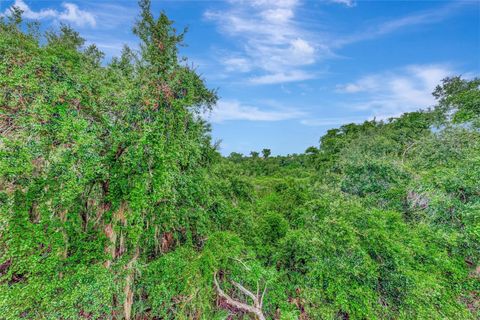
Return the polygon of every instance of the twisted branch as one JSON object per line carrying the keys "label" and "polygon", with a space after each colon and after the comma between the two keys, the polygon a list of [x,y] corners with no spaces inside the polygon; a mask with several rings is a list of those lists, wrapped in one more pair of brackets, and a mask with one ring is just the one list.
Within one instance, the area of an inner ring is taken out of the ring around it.
{"label": "twisted branch", "polygon": [[231,297],[222,290],[220,286],[216,277],[217,273],[215,271],[214,276],[214,282],[218,295],[224,299],[226,303],[235,308],[248,313],[252,314],[256,316],[258,320],[267,320],[262,311],[263,298],[266,291],[266,286],[261,297],[255,295],[247,289],[240,284],[234,281],[230,282],[242,292],[253,300],[254,304],[253,306],[248,305],[245,303],[236,300]]}

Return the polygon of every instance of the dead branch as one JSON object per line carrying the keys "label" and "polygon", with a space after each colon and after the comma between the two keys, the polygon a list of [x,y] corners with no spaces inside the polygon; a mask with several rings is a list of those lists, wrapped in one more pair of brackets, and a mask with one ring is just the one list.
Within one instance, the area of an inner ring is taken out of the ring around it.
{"label": "dead branch", "polygon": [[125,279],[124,293],[125,297],[124,304],[123,302],[124,317],[126,320],[130,320],[131,318],[134,294],[133,288],[134,282],[134,275],[135,273],[134,266],[139,256],[140,250],[138,246],[135,249],[134,254],[132,258],[125,267],[128,273]]}
{"label": "dead branch", "polygon": [[253,300],[254,304],[255,307],[259,307],[260,303],[259,302],[258,295],[255,295],[240,284],[232,280],[231,283],[235,286],[242,292]]}
{"label": "dead branch", "polygon": [[[267,320],[263,313],[261,309],[261,305],[263,304],[263,293],[261,297],[255,295],[237,282],[232,281],[232,284],[236,287],[242,292],[253,300],[254,304],[253,307],[247,304],[236,300],[231,297],[224,292],[221,288],[216,277],[216,271],[214,274],[214,282],[217,292],[220,297],[224,299],[227,304],[239,310],[252,314],[256,316],[258,320]],[[266,287],[264,291],[265,294]]]}
{"label": "dead branch", "polygon": [[267,289],[267,286],[266,283],[264,289],[260,298],[260,302],[259,307],[262,308],[263,306],[264,297],[266,293]]}

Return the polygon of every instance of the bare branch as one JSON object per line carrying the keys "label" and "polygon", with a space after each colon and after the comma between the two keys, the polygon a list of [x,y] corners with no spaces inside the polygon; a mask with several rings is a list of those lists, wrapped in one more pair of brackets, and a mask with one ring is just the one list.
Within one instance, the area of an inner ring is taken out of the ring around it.
{"label": "bare branch", "polygon": [[[216,271],[214,274],[214,282],[218,295],[224,299],[226,303],[235,308],[254,315],[256,316],[258,320],[267,320],[263,314],[262,310],[256,306],[251,306],[239,301],[235,300],[224,292],[221,288],[217,280],[216,275]],[[235,285],[243,292],[251,297],[254,296],[258,303],[258,299],[249,291],[239,284]]]}
{"label": "bare branch", "polygon": [[253,301],[255,306],[259,306],[258,295],[256,297],[255,295],[240,284],[232,280],[232,284],[235,286],[242,292],[246,295],[250,297]]}
{"label": "bare branch", "polygon": [[260,298],[259,307],[262,308],[265,294],[266,294],[267,288],[267,284],[265,284],[264,291],[263,289],[262,296]]}

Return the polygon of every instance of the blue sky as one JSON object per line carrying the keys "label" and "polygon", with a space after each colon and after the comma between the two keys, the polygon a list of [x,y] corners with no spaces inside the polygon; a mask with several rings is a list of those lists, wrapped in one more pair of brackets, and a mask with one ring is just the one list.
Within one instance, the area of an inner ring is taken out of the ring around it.
{"label": "blue sky", "polygon": [[[431,92],[441,79],[450,75],[478,76],[480,72],[480,1],[370,1],[336,0],[314,1],[296,0],[167,1],[153,0],[152,7],[154,14],[164,10],[178,29],[189,28],[185,41],[187,46],[180,50],[205,78],[209,87],[218,89],[220,99],[214,111],[207,116],[213,127],[214,140],[222,140],[221,150],[224,155],[234,151],[247,154],[251,151],[270,147],[275,155],[302,152],[310,145],[318,146],[319,139],[328,129],[352,122],[361,122],[368,119],[385,119],[406,112],[428,107],[434,104]],[[90,43],[95,43],[106,53],[107,59],[118,54],[124,44],[137,48],[137,40],[130,30],[139,12],[135,1],[56,1],[0,0],[0,12],[5,13],[14,2],[25,11],[24,18],[40,20],[46,28],[54,28],[62,22],[71,24]]]}

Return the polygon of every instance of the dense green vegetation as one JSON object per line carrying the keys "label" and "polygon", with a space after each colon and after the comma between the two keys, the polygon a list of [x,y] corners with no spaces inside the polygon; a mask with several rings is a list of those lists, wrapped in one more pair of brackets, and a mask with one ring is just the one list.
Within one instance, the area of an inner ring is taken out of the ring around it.
{"label": "dense green vegetation", "polygon": [[23,25],[20,10],[0,22],[0,319],[453,319],[479,319],[480,310],[480,79],[466,80],[459,77],[445,79],[434,92],[438,102],[434,109],[409,113],[387,121],[367,121],[330,130],[321,139],[319,147],[309,147],[304,154],[272,157],[269,148],[246,156],[236,153],[222,158],[210,140],[208,124],[200,117],[216,103],[216,95],[177,53],[183,34],[177,33],[164,13],[156,19],[150,12],[148,1],[139,1],[143,12],[134,29],[142,43],[140,53],[125,48],[120,58],[102,64],[103,54],[94,46],[84,47],[82,37],[68,26],[41,36],[37,24]]}

